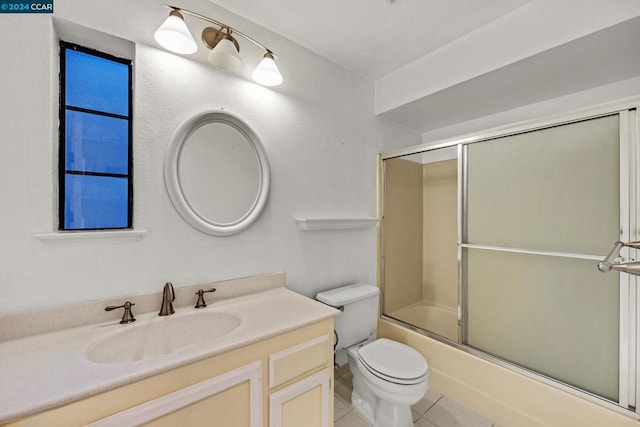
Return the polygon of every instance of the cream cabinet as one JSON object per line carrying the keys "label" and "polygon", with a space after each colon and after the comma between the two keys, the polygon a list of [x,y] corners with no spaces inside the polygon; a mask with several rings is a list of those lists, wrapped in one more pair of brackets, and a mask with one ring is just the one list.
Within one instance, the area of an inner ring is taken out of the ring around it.
{"label": "cream cabinet", "polygon": [[224,420],[222,424],[237,427],[258,427],[262,426],[261,395],[261,362],[257,361],[248,365],[217,376],[105,418],[88,424],[89,427],[115,427],[141,425],[157,427],[173,426],[182,424],[195,427],[212,425],[211,420]]}
{"label": "cream cabinet", "polygon": [[333,318],[307,326],[200,361],[184,366],[93,396],[13,422],[7,426],[50,426],[54,425],[103,427],[128,425],[163,426],[219,426],[242,427],[310,426],[327,427],[332,425],[333,413]]}
{"label": "cream cabinet", "polygon": [[330,388],[331,378],[331,370],[326,368],[321,371],[294,383],[270,395],[269,406],[269,427],[330,427],[331,423],[330,409],[332,393]]}
{"label": "cream cabinet", "polygon": [[329,427],[331,397],[331,379],[332,371],[327,365],[328,359],[332,359],[332,353],[328,353],[327,349],[332,347],[328,335],[322,335],[276,353],[269,357],[269,377],[270,387],[276,387],[289,382],[293,379],[319,368],[325,368],[313,374],[293,383],[270,394],[269,399],[269,427],[294,427],[298,426],[313,427]]}

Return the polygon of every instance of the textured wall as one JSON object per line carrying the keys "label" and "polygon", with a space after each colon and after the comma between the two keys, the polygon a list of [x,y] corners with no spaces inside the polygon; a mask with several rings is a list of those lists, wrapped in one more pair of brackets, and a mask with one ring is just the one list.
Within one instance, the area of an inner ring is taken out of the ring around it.
{"label": "textured wall", "polygon": [[[0,107],[0,178],[3,209],[0,224],[0,314],[79,301],[155,291],[168,279],[178,286],[274,271],[286,271],[289,288],[310,295],[336,285],[357,281],[375,283],[375,228],[347,231],[299,232],[294,217],[375,216],[376,155],[384,139],[407,145],[419,143],[419,135],[388,125],[373,115],[373,84],[273,33],[204,0],[187,1],[183,6],[236,26],[278,52],[285,84],[272,90],[253,84],[246,79],[214,70],[201,61],[203,52],[192,58],[180,57],[159,49],[152,40],[152,34],[168,13],[153,0],[129,1],[67,0],[56,2],[55,17],[135,42],[134,137],[134,227],[148,230],[143,238],[122,238],[42,241],[33,236],[57,229],[57,197],[58,65],[57,32],[50,15],[4,15],[0,29],[0,50],[3,54]],[[163,185],[163,157],[171,134],[181,121],[202,111],[222,108],[243,118],[259,134],[271,162],[272,184],[269,202],[261,218],[245,232],[231,237],[214,237],[200,233],[186,224],[173,208]],[[202,26],[188,20],[196,39]],[[249,69],[258,61],[258,57],[246,61]]]}

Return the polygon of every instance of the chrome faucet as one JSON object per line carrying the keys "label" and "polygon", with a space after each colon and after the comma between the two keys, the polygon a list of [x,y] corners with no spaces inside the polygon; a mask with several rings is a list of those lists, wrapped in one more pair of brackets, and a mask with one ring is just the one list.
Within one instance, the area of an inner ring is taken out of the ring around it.
{"label": "chrome faucet", "polygon": [[163,293],[163,297],[160,311],[158,316],[165,316],[170,315],[174,313],[174,311],[172,303],[175,299],[175,295],[172,283],[168,282],[164,284]]}

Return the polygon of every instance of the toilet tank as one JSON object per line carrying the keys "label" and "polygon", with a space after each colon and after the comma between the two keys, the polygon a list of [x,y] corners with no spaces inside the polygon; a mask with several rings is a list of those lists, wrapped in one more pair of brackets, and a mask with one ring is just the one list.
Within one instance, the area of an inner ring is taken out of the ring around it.
{"label": "toilet tank", "polygon": [[376,333],[378,314],[379,289],[375,286],[367,284],[354,284],[322,292],[316,295],[316,299],[328,305],[338,308],[343,307],[344,309],[340,316],[335,319],[334,328],[338,337],[336,350],[345,348],[371,337],[374,337]]}

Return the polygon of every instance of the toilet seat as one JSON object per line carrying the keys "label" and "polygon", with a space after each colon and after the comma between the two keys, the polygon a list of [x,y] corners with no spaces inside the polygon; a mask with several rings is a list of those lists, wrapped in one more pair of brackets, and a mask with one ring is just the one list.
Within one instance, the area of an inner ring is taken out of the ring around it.
{"label": "toilet seat", "polygon": [[356,349],[357,357],[363,367],[371,374],[385,381],[397,384],[406,385],[418,384],[424,381],[428,373],[428,365],[422,355],[412,348],[403,344],[383,338],[382,338]]}

